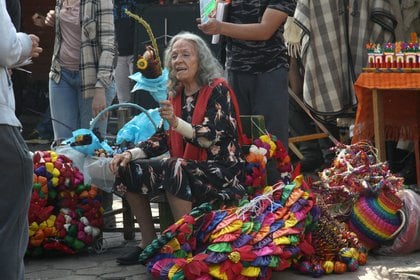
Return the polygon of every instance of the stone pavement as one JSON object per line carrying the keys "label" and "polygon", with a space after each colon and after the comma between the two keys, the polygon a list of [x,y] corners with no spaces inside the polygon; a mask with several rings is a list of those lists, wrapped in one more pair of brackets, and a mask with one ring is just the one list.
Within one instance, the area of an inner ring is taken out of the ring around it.
{"label": "stone pavement", "polygon": [[[97,279],[120,280],[149,280],[153,279],[143,265],[123,266],[119,265],[115,262],[115,258],[124,252],[124,249],[128,246],[135,246],[137,241],[125,241],[120,233],[104,233],[104,247],[102,252],[88,252],[72,256],[49,257],[35,258],[27,258],[25,262],[26,270],[25,279],[31,280],[46,279],[63,279],[90,280]],[[406,256],[395,257],[373,256],[369,256],[367,265],[359,268],[355,273],[347,272],[341,275],[333,274],[321,277],[325,279],[349,280],[351,279],[372,280],[416,279],[420,279],[420,251]],[[303,280],[307,280],[313,277],[299,274],[293,271],[274,272],[272,279]]]}

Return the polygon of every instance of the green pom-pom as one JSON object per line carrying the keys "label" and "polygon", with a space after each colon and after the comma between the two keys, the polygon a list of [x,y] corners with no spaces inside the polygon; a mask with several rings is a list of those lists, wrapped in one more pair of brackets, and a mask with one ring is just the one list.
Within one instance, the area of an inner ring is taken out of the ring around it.
{"label": "green pom-pom", "polygon": [[85,247],[85,246],[84,242],[78,239],[75,239],[74,242],[73,242],[71,247],[77,251],[79,251]]}

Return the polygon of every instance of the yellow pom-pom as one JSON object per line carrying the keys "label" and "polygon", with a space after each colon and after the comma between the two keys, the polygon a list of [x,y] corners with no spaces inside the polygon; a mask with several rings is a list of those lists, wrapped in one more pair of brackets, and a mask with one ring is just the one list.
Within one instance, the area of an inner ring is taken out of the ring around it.
{"label": "yellow pom-pom", "polygon": [[331,274],[334,270],[334,264],[333,262],[328,260],[328,261],[323,262],[322,267],[324,270],[326,274]]}
{"label": "yellow pom-pom", "polygon": [[51,156],[50,154],[51,158],[51,161],[54,162],[57,160],[58,156],[58,154],[56,153],[57,152],[51,151]]}
{"label": "yellow pom-pom", "polygon": [[359,255],[359,253],[357,249],[352,247],[349,249],[349,250],[352,257],[352,258],[357,259],[358,259]]}
{"label": "yellow pom-pom", "polygon": [[142,57],[141,57],[137,60],[137,64],[136,64],[138,69],[143,70],[147,68],[148,64],[147,60]]}
{"label": "yellow pom-pom", "polygon": [[51,180],[53,186],[56,187],[58,185],[59,179],[58,177],[53,177]]}
{"label": "yellow pom-pom", "polygon": [[237,263],[241,260],[240,255],[240,253],[235,251],[233,252],[231,252],[228,256],[228,257],[233,263]]}
{"label": "yellow pom-pom", "polygon": [[52,172],[53,177],[59,177],[60,175],[60,171],[56,168],[54,168]]}
{"label": "yellow pom-pom", "polygon": [[32,222],[32,223],[29,227],[29,237],[33,236],[35,233],[39,228],[38,224],[36,222]]}
{"label": "yellow pom-pom", "polygon": [[52,173],[54,168],[54,164],[51,162],[46,162],[45,165],[47,172]]}
{"label": "yellow pom-pom", "polygon": [[47,226],[49,227],[53,227],[55,223],[56,217],[55,215],[49,215],[51,216],[47,219],[46,223],[47,221]]}

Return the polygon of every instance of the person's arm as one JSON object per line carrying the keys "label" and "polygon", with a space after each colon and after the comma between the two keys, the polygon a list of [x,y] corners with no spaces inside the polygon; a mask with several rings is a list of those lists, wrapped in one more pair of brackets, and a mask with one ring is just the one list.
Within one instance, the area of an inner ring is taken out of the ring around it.
{"label": "person's arm", "polygon": [[99,50],[101,50],[99,56],[97,76],[97,81],[96,86],[106,88],[111,84],[112,80],[113,71],[115,66],[117,51],[115,39],[114,19],[113,14],[113,5],[111,0],[102,0],[98,2],[99,9],[97,12],[97,38],[99,46]]}
{"label": "person's arm", "polygon": [[115,154],[110,164],[110,168],[112,172],[116,173],[119,166],[125,166],[131,161],[138,159],[142,159],[155,157],[163,154],[169,150],[167,143],[167,133],[163,130],[159,130],[155,134],[145,141],[140,142],[137,147],[127,150],[120,154]]}
{"label": "person's arm", "polygon": [[97,79],[94,96],[92,102],[92,111],[94,117],[101,112],[106,106],[106,88],[110,86],[112,82],[117,53],[117,49],[115,41],[114,19],[113,14],[113,5],[111,0],[98,1],[97,21],[97,30],[98,50],[100,50],[99,59],[97,62]]}
{"label": "person's arm", "polygon": [[29,58],[38,56],[42,49],[38,46],[39,38],[34,35],[30,35],[23,33],[16,33],[16,30],[7,11],[4,0],[1,0],[0,3],[0,53],[3,55],[0,55],[0,65],[6,67],[11,67],[24,61]]}
{"label": "person's arm", "polygon": [[280,26],[284,24],[288,16],[288,14],[282,11],[270,8],[267,8],[264,13],[262,17],[261,22],[257,23],[243,24],[239,24],[222,21],[219,21],[213,18],[209,20],[209,22],[205,24],[198,24],[198,28],[204,32],[205,34],[212,35],[218,34],[237,39],[242,40],[247,40],[262,41],[267,40],[273,36]]}
{"label": "person's arm", "polygon": [[221,139],[234,139],[238,137],[236,120],[235,117],[235,113],[230,95],[232,94],[227,88],[222,85],[217,85],[213,90],[208,102],[203,122],[197,125],[193,125],[192,128],[194,131],[194,139],[185,139],[193,144],[204,148],[208,148]]}

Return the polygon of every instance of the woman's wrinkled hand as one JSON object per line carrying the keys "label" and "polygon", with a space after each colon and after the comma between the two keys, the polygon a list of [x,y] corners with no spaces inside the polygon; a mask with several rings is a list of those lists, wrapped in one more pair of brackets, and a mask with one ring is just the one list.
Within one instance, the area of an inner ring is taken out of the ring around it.
{"label": "woman's wrinkled hand", "polygon": [[117,174],[119,167],[126,167],[129,162],[130,162],[132,158],[132,154],[130,152],[126,151],[120,154],[115,154],[113,157],[113,158],[110,163],[110,170],[115,174]]}
{"label": "woman's wrinkled hand", "polygon": [[163,119],[167,120],[172,127],[177,127],[178,121],[178,119],[174,113],[174,109],[170,101],[168,100],[164,100],[160,102],[160,106],[159,111],[160,115]]}

